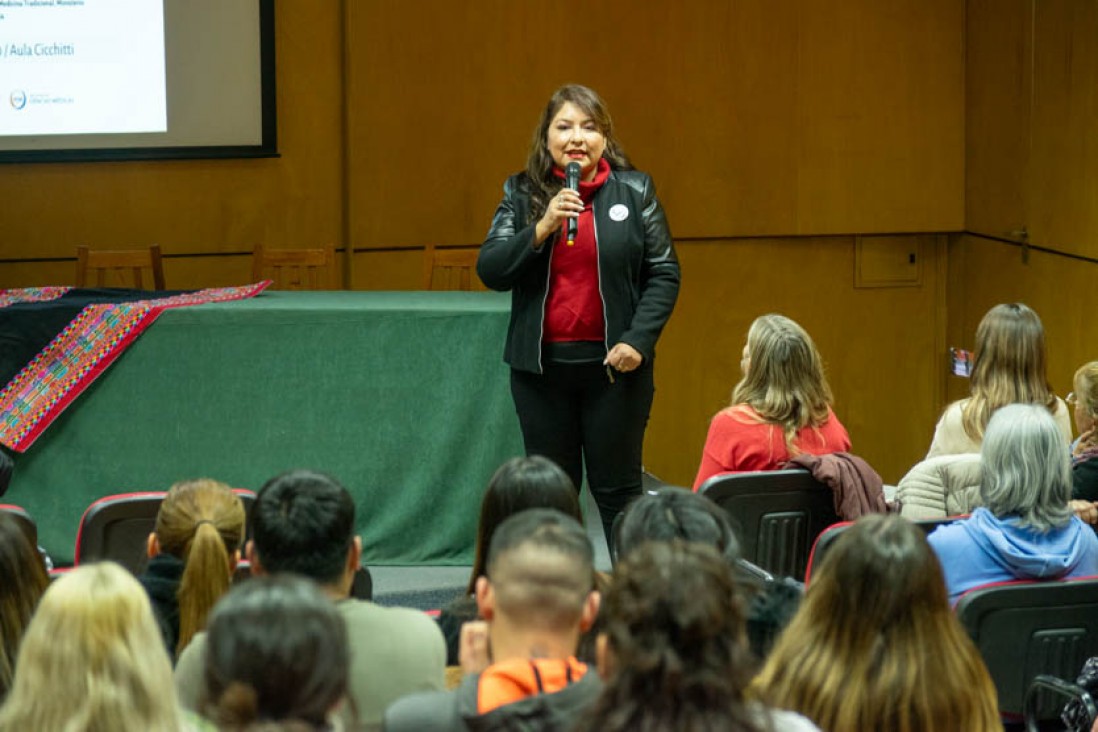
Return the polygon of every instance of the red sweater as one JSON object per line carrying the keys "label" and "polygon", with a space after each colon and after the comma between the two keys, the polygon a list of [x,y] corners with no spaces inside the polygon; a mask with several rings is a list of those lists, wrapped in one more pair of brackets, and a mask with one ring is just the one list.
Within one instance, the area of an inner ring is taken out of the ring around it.
{"label": "red sweater", "polygon": [[[783,431],[779,425],[758,421],[757,413],[749,406],[740,403],[715,414],[711,422],[698,472],[693,487],[696,492],[709,477],[722,473],[776,470],[792,458],[785,445]],[[820,427],[803,427],[794,438],[794,445],[803,453],[815,455],[849,451],[851,446],[848,433],[830,409],[828,418]]]}
{"label": "red sweater", "polygon": [[[605,341],[605,331],[603,306],[599,291],[598,268],[598,256],[591,203],[595,194],[608,178],[611,166],[603,159],[599,159],[595,180],[579,183],[579,192],[585,206],[577,221],[576,239],[573,246],[568,246],[566,240],[566,221],[551,253],[549,286],[545,312],[543,340],[547,342],[586,341]],[[563,172],[558,169],[555,173],[563,178]]]}

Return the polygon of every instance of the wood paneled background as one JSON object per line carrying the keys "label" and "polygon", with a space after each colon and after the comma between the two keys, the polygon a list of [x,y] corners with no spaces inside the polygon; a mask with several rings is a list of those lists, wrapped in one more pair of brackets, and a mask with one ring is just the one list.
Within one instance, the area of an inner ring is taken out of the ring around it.
{"label": "wood paneled background", "polygon": [[[1078,362],[1097,357],[1093,286],[1098,248],[1098,59],[1098,9],[1085,0],[788,0],[692,0],[682,3],[599,2],[567,15],[545,3],[357,0],[279,0],[276,8],[279,159],[13,165],[0,167],[0,287],[71,282],[76,244],[104,247],[163,245],[170,288],[244,283],[251,248],[335,243],[343,249],[347,280],[355,289],[413,289],[420,285],[421,247],[478,243],[486,230],[505,176],[522,167],[532,129],[550,92],[573,80],[597,88],[611,106],[619,138],[638,166],[654,175],[676,239],[684,273],[682,297],[658,350],[656,399],[646,449],[647,467],[667,480],[690,484],[710,416],[729,399],[747,326],[758,314],[780,310],[811,331],[827,363],[840,414],[856,448],[891,482],[924,454],[945,396],[963,392],[965,383],[946,375],[946,346],[969,345],[981,313],[998,301],[1024,299],[1040,311],[1049,332],[1053,383],[1063,393]],[[915,280],[871,288],[854,285],[858,236],[890,233],[898,264]],[[1033,246],[1026,264],[1011,238],[1024,227]]]}

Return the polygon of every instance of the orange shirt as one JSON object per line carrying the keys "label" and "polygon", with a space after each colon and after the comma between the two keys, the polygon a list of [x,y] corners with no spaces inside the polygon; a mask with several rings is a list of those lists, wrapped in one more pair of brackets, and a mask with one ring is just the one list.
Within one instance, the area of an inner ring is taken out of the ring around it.
{"label": "orange shirt", "polygon": [[587,665],[572,657],[565,659],[517,659],[493,664],[481,673],[478,685],[478,714],[484,714],[504,705],[541,693],[554,693],[579,680],[588,672]]}

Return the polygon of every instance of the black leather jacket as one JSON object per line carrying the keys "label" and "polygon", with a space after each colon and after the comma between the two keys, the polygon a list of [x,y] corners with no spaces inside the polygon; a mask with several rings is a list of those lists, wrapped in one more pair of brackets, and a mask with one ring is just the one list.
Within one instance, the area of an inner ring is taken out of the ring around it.
{"label": "black leather jacket", "polygon": [[[620,341],[637,349],[648,363],[653,358],[655,344],[673,309],[680,285],[680,271],[666,219],[649,175],[638,171],[612,171],[592,202],[607,350]],[[534,250],[536,220],[527,224],[530,205],[530,184],[524,172],[510,177],[504,184],[504,196],[495,213],[488,235],[480,250],[477,265],[478,276],[490,289],[512,291],[512,309],[503,359],[515,369],[542,374],[542,337],[552,252],[559,237],[556,233]]]}

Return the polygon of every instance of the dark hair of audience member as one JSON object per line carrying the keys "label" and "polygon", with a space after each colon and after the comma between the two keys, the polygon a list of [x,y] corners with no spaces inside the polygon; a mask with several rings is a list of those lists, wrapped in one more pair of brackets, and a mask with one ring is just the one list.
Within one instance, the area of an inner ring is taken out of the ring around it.
{"label": "dark hair of audience member", "polygon": [[661,541],[680,540],[704,544],[715,549],[732,569],[737,589],[741,594],[745,609],[748,640],[753,655],[760,660],[765,657],[777,636],[793,616],[802,596],[801,586],[789,580],[766,581],[758,568],[741,559],[739,542],[725,512],[711,500],[698,493],[680,488],[667,487],[643,495],[628,506],[622,516],[614,538],[615,555],[619,558],[627,556],[647,541]]}
{"label": "dark hair of audience member", "polygon": [[841,535],[813,575],[802,606],[777,643],[752,686],[768,705],[798,712],[829,732],[862,732],[866,730],[899,730],[923,732],[951,729],[981,732],[1003,729],[997,711],[997,694],[981,657],[950,609],[941,568],[922,530],[899,516],[873,515],[861,519]]}
{"label": "dark hair of audience member", "polygon": [[313,581],[300,577],[282,575],[254,577],[230,591],[219,603],[210,617],[205,670],[207,715],[224,731],[327,730],[331,713],[347,695],[350,663],[346,629],[337,608]]}
{"label": "dark hair of audience member", "polygon": [[606,680],[603,692],[578,729],[583,732],[608,731],[720,730],[753,731],[759,728],[744,696],[750,677],[751,660],[744,641],[744,616],[731,570],[726,561],[710,546],[677,540],[670,542],[647,542],[628,554],[617,564],[609,590],[602,603],[603,629],[601,671]]}
{"label": "dark hair of audience member", "polygon": [[208,614],[216,602],[229,588],[234,567],[233,555],[240,549],[244,534],[245,514],[241,499],[226,484],[210,479],[198,479],[177,483],[169,490],[159,509],[154,531],[160,550],[183,561],[184,567],[177,592],[179,611],[178,644],[174,650],[177,654],[188,645],[195,633],[204,628]]}
{"label": "dark hair of audience member", "polygon": [[41,597],[49,583],[42,557],[14,518],[0,511],[0,702],[4,698],[12,682],[18,650],[23,634]]}
{"label": "dark hair of audience member", "polygon": [[270,574],[285,572],[305,576],[321,584],[329,584],[340,580],[346,568],[348,552],[354,539],[355,506],[350,493],[333,477],[318,472],[294,470],[272,478],[259,490],[252,512],[252,534],[255,550],[265,571]]}
{"label": "dark hair of audience member", "polygon": [[501,465],[492,476],[482,499],[475,548],[475,555],[467,590],[470,595],[475,591],[476,578],[485,574],[488,549],[497,527],[510,516],[529,508],[553,508],[583,523],[576,490],[567,474],[554,462],[542,456],[512,458]]}
{"label": "dark hair of audience member", "polygon": [[706,497],[685,489],[669,487],[645,494],[632,502],[625,510],[615,540],[615,553],[620,558],[628,555],[642,544],[649,541],[670,541],[676,539],[704,544],[715,548],[731,566],[740,556],[739,543],[722,509]]}
{"label": "dark hair of audience member", "polygon": [[14,462],[6,452],[0,450],[0,497],[6,492],[12,479],[14,470]]}

